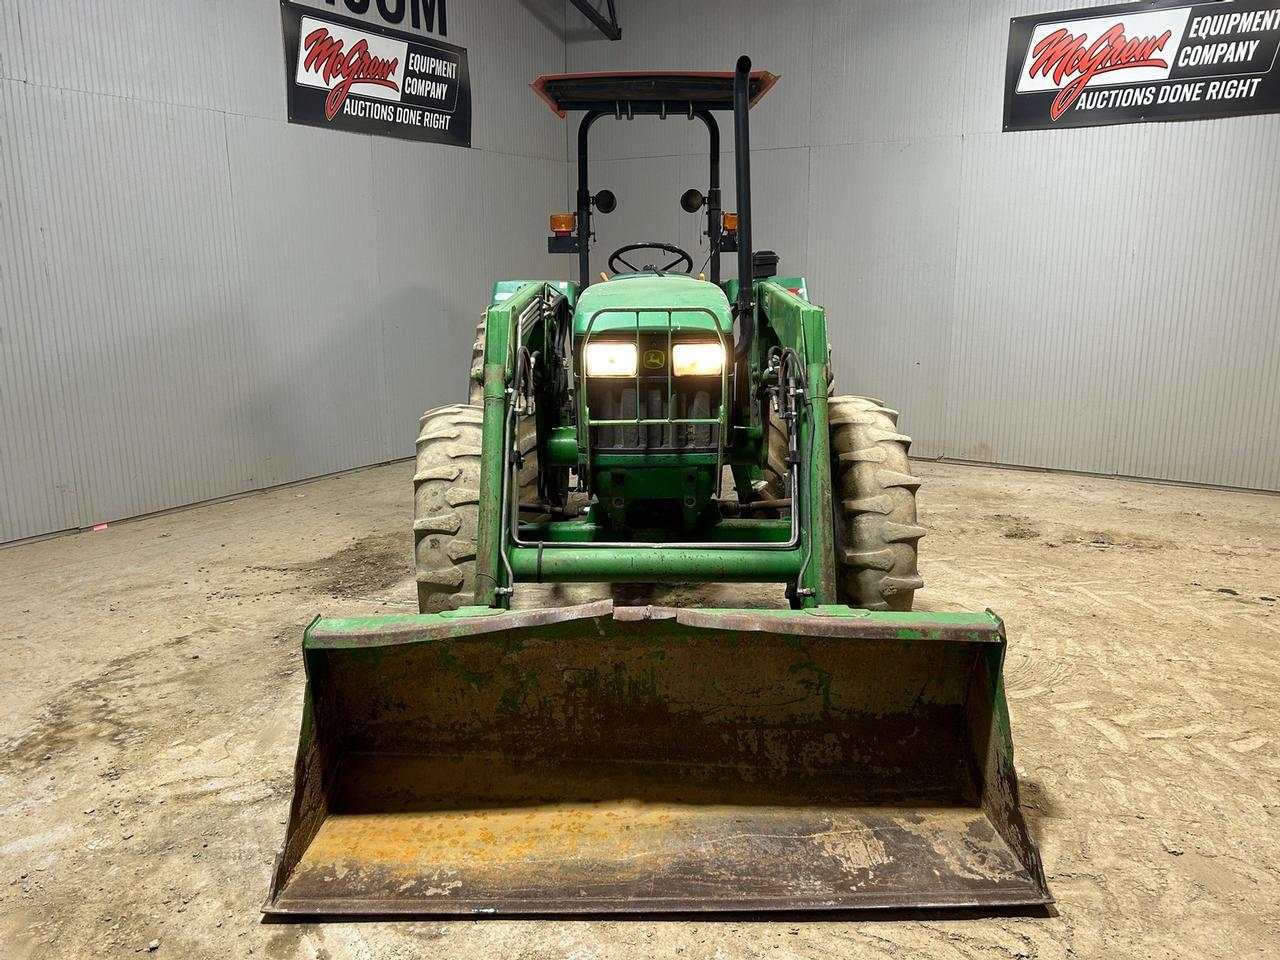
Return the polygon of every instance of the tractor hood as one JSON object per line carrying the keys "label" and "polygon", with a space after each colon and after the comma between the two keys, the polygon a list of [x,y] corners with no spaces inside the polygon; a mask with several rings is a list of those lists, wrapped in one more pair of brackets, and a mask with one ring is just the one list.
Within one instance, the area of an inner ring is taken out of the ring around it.
{"label": "tractor hood", "polygon": [[592,336],[613,331],[666,330],[669,326],[676,330],[716,332],[717,328],[728,338],[732,327],[732,315],[727,297],[720,286],[684,275],[640,273],[617,276],[610,281],[592,284],[580,294],[575,313],[574,336],[582,337],[590,330]]}

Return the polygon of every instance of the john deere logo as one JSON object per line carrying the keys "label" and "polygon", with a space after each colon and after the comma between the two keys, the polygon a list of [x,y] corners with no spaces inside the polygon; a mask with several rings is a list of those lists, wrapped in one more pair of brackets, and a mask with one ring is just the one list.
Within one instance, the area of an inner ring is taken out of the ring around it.
{"label": "john deere logo", "polygon": [[647,369],[660,369],[664,366],[665,358],[663,351],[655,349],[645,351],[643,359],[644,365]]}

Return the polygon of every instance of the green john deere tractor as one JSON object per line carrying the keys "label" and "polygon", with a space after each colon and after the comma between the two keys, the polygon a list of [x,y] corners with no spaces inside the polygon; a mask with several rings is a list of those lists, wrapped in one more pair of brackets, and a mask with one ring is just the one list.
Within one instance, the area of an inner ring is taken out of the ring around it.
{"label": "green john deere tractor", "polygon": [[[804,279],[775,277],[776,257],[752,252],[748,112],[777,80],[740,59],[735,72],[543,76],[533,87],[559,114],[580,110],[577,214],[553,216],[549,250],[578,255],[579,281],[498,282],[478,336],[471,403],[428,411],[418,440],[414,524],[420,615],[315,620],[305,633],[306,697],[290,822],[265,911],[271,915],[557,913],[998,906],[1040,907],[1050,902],[1041,863],[1020,811],[1002,676],[1004,626],[993,613],[911,613],[917,573],[916,487],[895,412],[868,398],[832,395],[825,313],[809,301]],[[680,198],[687,212],[705,210],[711,279],[695,278],[691,254],[667,243],[631,244],[608,258],[615,276],[592,283],[588,256],[592,217],[614,208],[613,194],[588,190],[588,132],[598,119],[638,114],[699,120],[710,133],[709,184]],[[782,583],[790,609],[618,606],[612,601],[513,610],[513,594],[529,583]],[[721,208],[717,111],[733,111],[737,217]],[[737,253],[737,279],[720,280],[720,252]]]}

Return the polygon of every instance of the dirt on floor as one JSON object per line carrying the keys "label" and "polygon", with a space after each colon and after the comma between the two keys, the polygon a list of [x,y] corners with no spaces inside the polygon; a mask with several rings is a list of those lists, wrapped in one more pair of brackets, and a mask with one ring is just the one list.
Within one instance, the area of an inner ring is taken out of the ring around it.
{"label": "dirt on floor", "polygon": [[[1053,916],[729,919],[487,920],[263,925],[259,913],[284,829],[301,704],[300,632],[313,615],[412,611],[410,465],[406,463],[0,552],[0,957],[488,958],[703,957],[1280,958],[1280,497],[919,462],[922,476],[924,610],[993,608],[1006,618],[1010,639],[1006,676],[1024,805],[1058,903]],[[701,602],[699,590],[657,591],[656,602]],[[564,590],[523,595],[524,605],[567,599]]]}

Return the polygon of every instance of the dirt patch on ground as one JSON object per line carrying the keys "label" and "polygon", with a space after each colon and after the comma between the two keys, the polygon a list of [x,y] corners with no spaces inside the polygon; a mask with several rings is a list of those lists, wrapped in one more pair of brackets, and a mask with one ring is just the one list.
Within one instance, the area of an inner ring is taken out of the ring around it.
{"label": "dirt patch on ground", "polygon": [[405,579],[406,569],[412,570],[412,540],[405,533],[364,536],[329,555],[308,563],[279,567],[257,567],[258,570],[304,575],[303,588],[315,593],[340,598],[361,598],[383,593]]}
{"label": "dirt patch on ground", "polygon": [[1156,537],[1112,530],[1095,530],[1064,534],[1060,539],[1063,544],[1083,546],[1101,550],[1113,549],[1144,551],[1154,551],[1164,549],[1170,545],[1169,541]]}
{"label": "dirt patch on ground", "polygon": [[986,518],[989,522],[997,525],[1002,528],[1002,536],[1008,539],[1024,540],[1040,538],[1041,533],[1027,518],[1005,514],[994,514]]}
{"label": "dirt patch on ground", "polygon": [[[975,524],[975,531],[995,528],[1003,538],[1013,540],[1044,540],[1045,547],[1070,546],[1085,547],[1100,550],[1116,549],[1121,550],[1154,551],[1164,549],[1173,545],[1169,540],[1156,536],[1125,530],[1084,528],[1046,520],[1034,521],[1027,516],[1008,513],[988,514]],[[957,529],[956,533],[970,533],[970,528]]]}

